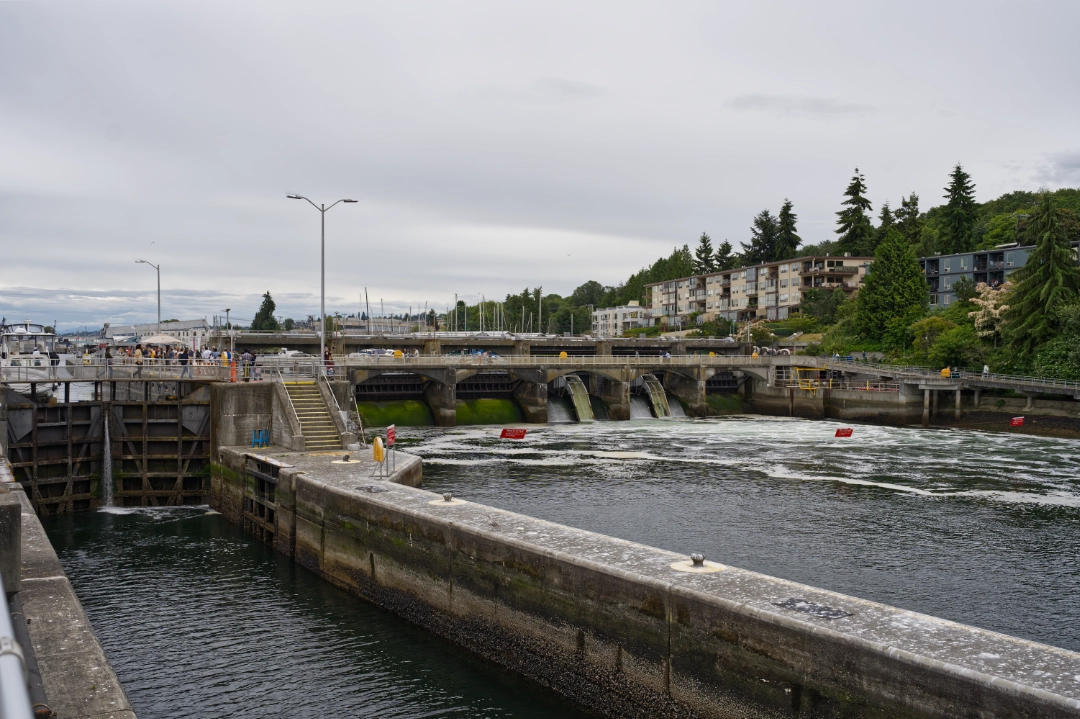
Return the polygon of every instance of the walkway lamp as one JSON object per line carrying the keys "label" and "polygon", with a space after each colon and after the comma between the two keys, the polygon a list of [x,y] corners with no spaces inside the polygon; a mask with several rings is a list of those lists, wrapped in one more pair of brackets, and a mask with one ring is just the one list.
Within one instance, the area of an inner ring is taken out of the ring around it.
{"label": "walkway lamp", "polygon": [[154,268],[157,272],[157,329],[156,334],[160,334],[161,314],[160,283],[160,265],[155,265],[146,260],[136,259],[136,263],[146,264]]}
{"label": "walkway lamp", "polygon": [[325,354],[325,328],[326,324],[325,301],[325,213],[338,203],[354,203],[358,201],[351,199],[341,199],[328,206],[324,204],[316,204],[306,197],[295,194],[287,194],[287,199],[295,199],[308,201],[316,210],[320,211],[322,220],[321,225],[321,280],[320,325],[319,329],[320,345],[319,362],[325,373],[325,365],[323,361]]}

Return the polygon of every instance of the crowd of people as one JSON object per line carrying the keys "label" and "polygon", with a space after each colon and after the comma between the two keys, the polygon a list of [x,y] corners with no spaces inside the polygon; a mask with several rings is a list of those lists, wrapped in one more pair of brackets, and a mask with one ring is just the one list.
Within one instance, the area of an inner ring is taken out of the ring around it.
{"label": "crowd of people", "polygon": [[246,382],[250,379],[259,379],[261,374],[256,366],[256,354],[247,349],[239,352],[225,348],[205,347],[201,350],[190,349],[184,346],[160,346],[136,344],[132,347],[105,347],[104,356],[111,377],[113,365],[135,365],[135,377],[141,377],[144,366],[179,366],[181,370],[180,377],[195,376],[198,367],[235,367]]}

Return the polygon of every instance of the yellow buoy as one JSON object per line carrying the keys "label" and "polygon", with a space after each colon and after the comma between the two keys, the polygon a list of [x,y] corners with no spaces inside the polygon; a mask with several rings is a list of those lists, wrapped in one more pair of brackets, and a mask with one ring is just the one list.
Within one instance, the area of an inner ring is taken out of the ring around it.
{"label": "yellow buoy", "polygon": [[380,437],[375,437],[373,440],[373,459],[377,462],[382,462],[385,458],[385,452],[382,441]]}
{"label": "yellow buoy", "polygon": [[560,360],[561,359],[567,359],[569,354],[565,351],[561,351],[559,355]]}

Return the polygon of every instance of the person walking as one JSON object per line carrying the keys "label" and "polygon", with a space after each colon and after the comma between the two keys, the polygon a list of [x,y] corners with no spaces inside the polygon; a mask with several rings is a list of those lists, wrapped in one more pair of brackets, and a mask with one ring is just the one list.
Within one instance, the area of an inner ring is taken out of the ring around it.
{"label": "person walking", "polygon": [[181,371],[180,378],[189,377],[189,356],[187,348],[183,347],[177,357],[179,363],[181,367]]}
{"label": "person walking", "polygon": [[142,378],[143,355],[142,346],[137,344],[133,353],[134,363],[136,366],[136,371],[135,376]]}
{"label": "person walking", "polygon": [[113,375],[113,369],[112,364],[113,356],[110,348],[106,345],[104,357],[106,370],[106,373],[109,379],[112,379]]}

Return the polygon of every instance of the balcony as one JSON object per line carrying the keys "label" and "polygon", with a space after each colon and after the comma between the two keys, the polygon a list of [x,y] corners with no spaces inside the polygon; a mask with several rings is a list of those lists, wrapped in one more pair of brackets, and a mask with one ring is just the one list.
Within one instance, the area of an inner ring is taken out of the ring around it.
{"label": "balcony", "polygon": [[748,295],[756,295],[758,292],[758,284],[755,282],[749,282],[746,284],[745,293]]}
{"label": "balcony", "polygon": [[800,271],[800,276],[809,276],[825,274],[840,275],[853,275],[858,274],[859,268],[855,266],[841,266],[829,268],[817,266]]}

